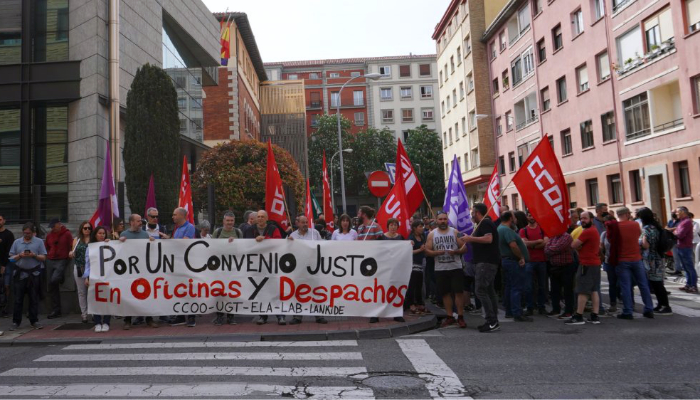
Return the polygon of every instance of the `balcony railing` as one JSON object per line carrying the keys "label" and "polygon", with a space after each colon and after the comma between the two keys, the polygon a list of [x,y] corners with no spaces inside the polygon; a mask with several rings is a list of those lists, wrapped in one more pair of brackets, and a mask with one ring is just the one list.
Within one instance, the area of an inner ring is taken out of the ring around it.
{"label": "balcony railing", "polygon": [[306,108],[313,109],[318,109],[322,108],[322,102],[318,101],[312,101],[308,104],[310,105]]}
{"label": "balcony railing", "polygon": [[537,111],[535,114],[530,116],[529,118],[522,122],[516,125],[516,131],[520,130],[529,125],[537,121],[538,121]]}
{"label": "balcony railing", "polygon": [[683,125],[683,118],[681,118],[675,120],[658,125],[654,127],[654,132],[659,132],[674,128],[678,126]]}
{"label": "balcony railing", "polygon": [[675,49],[675,38],[671,38],[666,41],[662,42],[660,46],[653,45],[654,49],[649,52],[642,57],[638,57],[635,59],[630,58],[626,60],[622,60],[623,65],[617,66],[616,70],[618,75],[623,75],[628,73],[641,67],[655,59],[669,53]]}
{"label": "balcony railing", "polygon": [[633,1],[634,0],[618,0],[617,3],[613,5],[613,13],[617,12],[620,9],[629,3]]}
{"label": "balcony railing", "polygon": [[649,128],[645,128],[647,129],[642,129],[638,131],[629,133],[626,134],[626,139],[631,140],[636,139],[647,136],[651,134],[651,129]]}

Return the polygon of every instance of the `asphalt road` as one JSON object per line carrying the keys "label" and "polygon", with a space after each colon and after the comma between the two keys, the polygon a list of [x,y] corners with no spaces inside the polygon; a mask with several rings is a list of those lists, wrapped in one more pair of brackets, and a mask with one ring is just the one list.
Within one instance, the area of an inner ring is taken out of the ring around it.
{"label": "asphalt road", "polygon": [[513,398],[700,398],[700,317],[694,315],[700,305],[695,299],[684,299],[684,314],[631,321],[603,318],[600,325],[567,326],[558,320],[536,315],[533,323],[502,322],[502,331],[488,334],[478,333],[475,327],[483,321],[479,316],[467,316],[468,329],[448,328],[392,339],[328,342],[234,342],[124,343],[0,348],[0,398],[153,398],[434,398],[438,397]]}

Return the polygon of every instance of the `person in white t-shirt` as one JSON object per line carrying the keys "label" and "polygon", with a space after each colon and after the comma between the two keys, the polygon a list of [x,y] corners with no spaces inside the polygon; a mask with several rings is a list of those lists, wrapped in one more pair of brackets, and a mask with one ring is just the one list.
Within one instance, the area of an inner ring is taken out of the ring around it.
{"label": "person in white t-shirt", "polygon": [[331,240],[350,241],[357,240],[358,235],[356,230],[352,229],[352,224],[351,219],[348,214],[343,214],[339,220],[339,225],[335,231],[333,232]]}
{"label": "person in white t-shirt", "polygon": [[[306,216],[299,216],[297,226],[298,229],[290,234],[288,237],[289,240],[308,240],[319,241],[323,240],[322,236],[317,230],[313,228],[309,229],[309,222]],[[292,325],[300,324],[302,321],[302,316],[296,315],[289,324]],[[315,316],[316,323],[323,324],[327,324],[327,320],[321,316]]]}

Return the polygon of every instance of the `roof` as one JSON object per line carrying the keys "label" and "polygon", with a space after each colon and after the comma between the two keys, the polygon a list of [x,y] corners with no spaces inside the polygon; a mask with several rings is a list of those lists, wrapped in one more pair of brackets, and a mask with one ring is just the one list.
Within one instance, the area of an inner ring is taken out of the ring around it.
{"label": "roof", "polygon": [[395,56],[373,57],[350,58],[334,59],[309,60],[295,61],[268,62],[263,65],[269,67],[281,66],[288,68],[330,65],[353,64],[362,64],[377,61],[400,60],[405,60],[425,58],[437,58],[437,54],[417,55],[410,54],[410,55]]}
{"label": "roof", "polygon": [[455,10],[458,6],[461,0],[452,0],[449,5],[447,9],[443,15],[441,19],[436,26],[432,38],[433,40],[437,40],[437,39],[447,26],[451,19],[451,17]]}
{"label": "roof", "polygon": [[246,13],[240,12],[226,12],[222,13],[213,13],[215,18],[220,21],[224,21],[230,19],[234,20],[243,40],[257,74],[260,81],[265,81],[268,79],[265,71],[260,53],[258,49],[254,35]]}

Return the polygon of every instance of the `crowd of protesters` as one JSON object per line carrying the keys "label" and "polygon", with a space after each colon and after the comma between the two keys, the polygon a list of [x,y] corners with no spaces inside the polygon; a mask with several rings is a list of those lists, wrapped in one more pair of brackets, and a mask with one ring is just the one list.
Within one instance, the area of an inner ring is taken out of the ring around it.
{"label": "crowd of protesters", "polygon": [[[686,207],[679,207],[664,225],[649,208],[640,208],[633,213],[624,206],[612,212],[604,203],[597,204],[594,211],[570,210],[571,224],[568,231],[549,238],[531,214],[502,207],[500,217],[493,222],[485,205],[477,202],[470,210],[475,232],[465,236],[449,226],[447,213],[440,212],[430,218],[412,217],[408,238],[398,233],[399,220],[388,219],[386,233],[375,220],[375,209],[361,206],[356,219],[344,214],[328,225],[322,214],[314,222],[301,215],[288,230],[270,220],[264,210],[246,212],[239,227],[233,212],[225,212],[219,228],[213,229],[207,220],[195,225],[188,222],[187,210],[177,207],[171,216],[175,226],[169,231],[156,208],[148,208],[144,219],[133,213],[127,221],[115,220],[111,230],[82,221],[74,235],[57,219],[51,220],[45,241],[39,238],[34,223],[23,224],[21,238],[15,239],[0,215],[0,274],[2,278],[0,317],[8,318],[12,309],[12,331],[21,325],[25,296],[29,302],[27,315],[32,328],[41,329],[38,319],[39,302],[42,297],[41,276],[46,273],[50,309],[47,319],[61,317],[60,288],[69,266],[76,284],[82,322],[88,323],[87,291],[90,273],[89,243],[113,240],[168,240],[202,238],[232,241],[237,239],[340,240],[408,240],[412,247],[412,261],[404,308],[410,314],[421,315],[430,312],[426,300],[448,311],[440,326],[456,325],[466,329],[465,313],[484,315],[485,323],[477,327],[481,333],[499,331],[498,306],[504,307],[506,317],[518,322],[532,322],[535,314],[564,320],[566,324],[600,323],[600,317],[617,315],[618,319],[633,319],[634,287],[638,288],[645,318],[673,314],[663,276],[685,274],[686,284],[680,290],[697,294],[697,267],[700,263],[700,227]],[[160,323],[195,327],[196,315],[174,316],[123,316],[123,330],[142,324],[157,329]],[[108,315],[92,315],[95,332],[108,332],[113,318]],[[213,325],[236,324],[236,315],[216,313]],[[603,308],[601,288],[602,271],[608,280],[608,309]],[[285,315],[276,315],[277,323],[281,325],[302,323],[298,315],[287,321]],[[263,315],[256,318],[256,324],[266,324],[269,316]],[[316,323],[327,324],[326,318],[316,317]],[[15,299],[12,308],[8,300],[10,292]],[[372,324],[379,318],[370,318]]]}

